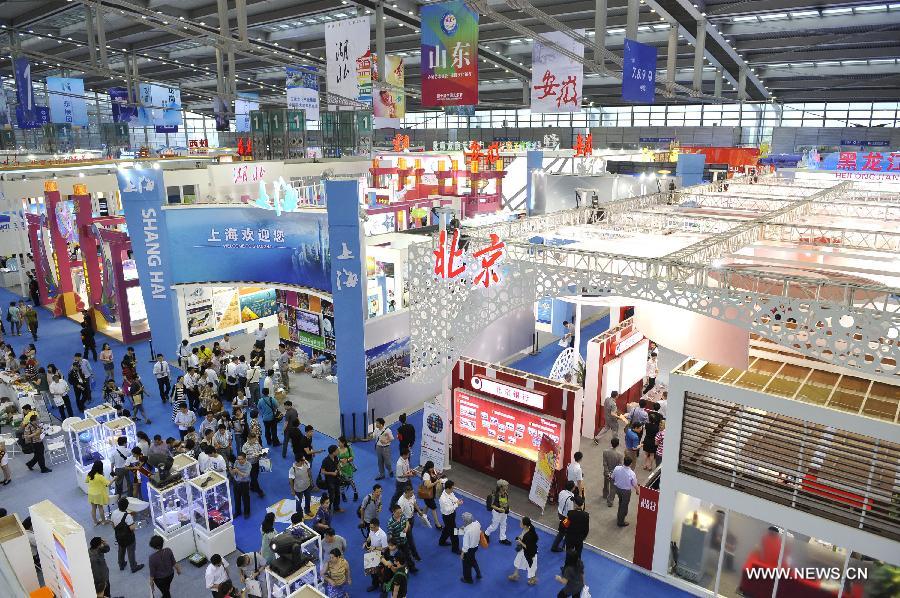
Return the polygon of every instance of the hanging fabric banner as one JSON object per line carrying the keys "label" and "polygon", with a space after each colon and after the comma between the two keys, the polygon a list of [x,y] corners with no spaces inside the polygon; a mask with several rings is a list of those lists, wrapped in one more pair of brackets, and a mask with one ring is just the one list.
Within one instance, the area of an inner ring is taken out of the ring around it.
{"label": "hanging fabric banner", "polygon": [[[582,111],[582,91],[584,68],[582,64],[535,40],[532,55],[531,111],[535,113],[578,112]],[[540,34],[549,41],[582,58],[584,57],[584,45],[559,31]],[[585,36],[585,29],[578,29],[576,33]]]}
{"label": "hanging fabric banner", "polygon": [[[405,94],[403,90],[405,78],[403,57],[388,55],[385,59],[385,68],[387,72],[385,82],[391,85],[396,89],[388,90],[378,90],[373,95],[373,102],[374,124],[375,128],[399,127],[402,120],[405,115]],[[377,60],[373,59],[373,80],[380,80],[380,75],[377,71]]]}
{"label": "hanging fabric banner", "polygon": [[369,18],[347,19],[328,23],[325,30],[327,69],[327,92],[352,100],[371,101],[371,39]]}
{"label": "hanging fabric banner", "polygon": [[16,106],[16,116],[17,126],[22,129],[30,129],[39,128],[43,125],[50,123],[50,111],[48,107],[36,106],[28,114],[23,110],[22,106]]}
{"label": "hanging fabric banner", "polygon": [[421,39],[422,107],[436,107],[463,105],[478,105],[478,14],[467,7],[464,1],[455,0],[447,3],[422,6],[420,11],[422,28]]}
{"label": "hanging fabric banner", "polygon": [[84,94],[84,83],[82,79],[57,77],[48,77],[45,82],[49,96],[49,103],[51,122],[59,124],[69,124],[82,127],[88,127],[87,109]]}
{"label": "hanging fabric banner", "polygon": [[[235,102],[235,128],[236,132],[250,132],[250,112],[259,109],[258,93],[252,92],[241,92]],[[290,101],[290,94],[288,94],[288,101]]]}
{"label": "hanging fabric banner", "polygon": [[658,51],[656,47],[640,43],[629,39],[625,39],[623,65],[622,100],[630,102],[651,104],[655,101],[655,88]]}
{"label": "hanging fabric banner", "polygon": [[24,115],[29,118],[36,107],[31,75],[31,66],[28,58],[22,57],[14,59],[14,69],[17,97],[17,104],[22,110]]}
{"label": "hanging fabric banner", "polygon": [[110,98],[113,122],[118,123],[129,123],[137,119],[137,107],[128,104],[128,90],[124,87],[113,87],[108,90]]}
{"label": "hanging fabric banner", "polygon": [[9,117],[9,113],[7,99],[5,91],[1,86],[0,89],[0,127],[4,127],[11,124]]}
{"label": "hanging fabric banner", "polygon": [[[286,85],[287,105],[288,109],[297,110],[304,110],[306,120],[318,121],[320,108],[319,97],[319,85],[318,76],[311,71],[318,70],[314,67],[288,67],[284,68],[286,73]],[[249,129],[249,118],[248,120],[248,131]]]}
{"label": "hanging fabric banner", "polygon": [[215,127],[216,131],[221,132],[229,131],[229,104],[227,99],[216,95],[213,100]]}
{"label": "hanging fabric banner", "polygon": [[138,123],[147,126],[156,126],[158,132],[174,132],[181,123],[181,106],[180,89],[149,84],[140,84],[140,101],[141,105],[138,111]]}

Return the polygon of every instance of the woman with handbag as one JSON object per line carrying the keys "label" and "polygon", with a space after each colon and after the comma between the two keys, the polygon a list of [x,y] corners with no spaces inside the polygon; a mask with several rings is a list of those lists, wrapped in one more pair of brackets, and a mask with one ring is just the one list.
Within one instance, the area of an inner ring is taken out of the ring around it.
{"label": "woman with handbag", "polygon": [[527,571],[528,585],[537,585],[537,579],[536,575],[537,565],[537,549],[538,537],[530,518],[526,517],[522,517],[520,521],[522,532],[516,539],[516,556],[514,562],[514,573],[507,578],[511,581],[517,581],[519,578],[519,570],[523,570]]}
{"label": "woman with handbag", "polygon": [[349,588],[351,584],[351,576],[349,564],[337,547],[330,551],[330,557],[327,562],[323,575],[326,590],[328,598],[350,598]]}
{"label": "woman with handbag", "polygon": [[51,469],[46,467],[45,460],[44,433],[43,428],[38,419],[38,414],[32,410],[25,419],[26,423],[23,430],[23,438],[25,445],[23,452],[28,453],[32,453],[32,458],[25,465],[32,471],[35,464],[39,465],[41,473],[48,473],[52,471]]}
{"label": "woman with handbag", "polygon": [[441,489],[441,472],[436,471],[433,461],[430,460],[425,463],[422,474],[422,483],[418,489],[418,496],[423,499],[427,509],[431,512],[436,530],[444,528],[439,520],[437,512],[437,502]]}

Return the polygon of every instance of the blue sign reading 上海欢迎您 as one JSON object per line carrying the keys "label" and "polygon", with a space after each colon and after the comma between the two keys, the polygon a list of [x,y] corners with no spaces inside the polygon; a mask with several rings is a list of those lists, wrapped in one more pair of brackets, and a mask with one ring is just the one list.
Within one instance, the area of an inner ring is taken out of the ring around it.
{"label": "blue sign reading \u4e0a\u6d77\u6b22\u8fce\u60a8", "polygon": [[325,214],[310,212],[284,212],[279,216],[273,211],[243,206],[217,208],[180,208],[169,213],[167,219],[168,233],[172,254],[172,274],[175,284],[226,281],[261,282],[296,285],[331,292],[331,275],[327,219]]}
{"label": "blue sign reading \u4e0a\u6d77\u6b22\u8fce\u60a8", "polygon": [[640,43],[629,39],[625,39],[623,64],[622,99],[629,102],[642,103],[653,103],[655,99],[655,91],[657,58],[658,52],[656,47]]}

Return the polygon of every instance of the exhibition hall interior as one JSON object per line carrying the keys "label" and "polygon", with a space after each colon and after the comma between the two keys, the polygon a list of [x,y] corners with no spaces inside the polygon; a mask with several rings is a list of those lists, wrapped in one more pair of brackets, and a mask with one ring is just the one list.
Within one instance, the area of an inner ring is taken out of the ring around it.
{"label": "exhibition hall interior", "polygon": [[38,0],[0,5],[0,596],[46,598],[328,598],[522,595],[528,597],[894,598],[900,589],[900,4],[867,0],[327,0]]}

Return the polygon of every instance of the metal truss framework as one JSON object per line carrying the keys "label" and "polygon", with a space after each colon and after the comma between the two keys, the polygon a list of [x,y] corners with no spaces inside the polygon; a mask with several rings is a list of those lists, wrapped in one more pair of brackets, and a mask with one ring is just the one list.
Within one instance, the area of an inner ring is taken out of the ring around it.
{"label": "metal truss framework", "polygon": [[[529,307],[540,298],[581,294],[619,296],[678,307],[731,323],[816,359],[872,373],[900,377],[900,305],[894,297],[900,293],[897,288],[714,265],[713,260],[761,239],[805,241],[805,237],[847,241],[845,246],[894,251],[899,235],[855,230],[842,230],[839,235],[828,227],[811,227],[796,221],[805,214],[816,213],[820,207],[844,206],[840,195],[850,189],[849,183],[828,189],[816,187],[800,201],[768,200],[769,213],[756,220],[735,223],[701,243],[662,258],[645,258],[533,244],[526,239],[563,226],[599,224],[612,229],[640,225],[630,212],[651,209],[671,201],[673,196],[663,193],[614,201],[597,208],[585,208],[466,230],[471,253],[488,246],[490,232],[504,239],[507,251],[503,283],[487,289],[475,286],[467,274],[449,281],[433,275],[436,243],[411,245],[409,263],[413,376],[419,380],[443,377],[470,341],[485,331],[490,323],[511,311]],[[689,189],[691,198],[719,190],[715,185]],[[799,185],[778,185],[788,197],[797,198]],[[663,214],[642,214],[640,218],[667,218]]]}

